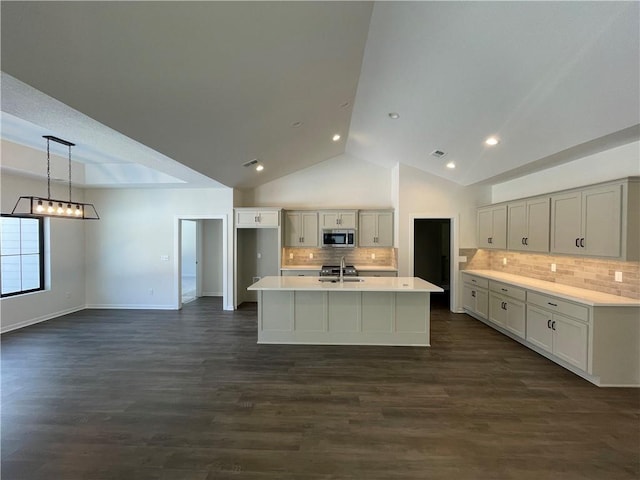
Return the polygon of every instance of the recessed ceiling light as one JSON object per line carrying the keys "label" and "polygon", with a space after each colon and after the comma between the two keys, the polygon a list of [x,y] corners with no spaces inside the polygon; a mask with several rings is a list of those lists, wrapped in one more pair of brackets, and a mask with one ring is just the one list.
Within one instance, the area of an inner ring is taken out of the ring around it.
{"label": "recessed ceiling light", "polygon": [[456,164],[452,161],[446,164],[446,167],[450,169],[454,169],[456,168]]}
{"label": "recessed ceiling light", "polygon": [[298,128],[303,125],[303,122],[297,121],[293,123],[292,122],[291,127],[295,128]]}
{"label": "recessed ceiling light", "polygon": [[498,138],[491,136],[485,140],[485,144],[486,144],[490,146],[494,146],[498,144],[499,142]]}
{"label": "recessed ceiling light", "polygon": [[397,119],[401,116],[399,114],[395,112],[392,112],[387,115],[392,119]]}
{"label": "recessed ceiling light", "polygon": [[335,142],[339,141],[341,137],[339,134],[335,134],[334,136],[333,134],[332,140]]}
{"label": "recessed ceiling light", "polygon": [[264,166],[260,164],[256,165],[256,171],[260,172],[261,171],[264,169]]}

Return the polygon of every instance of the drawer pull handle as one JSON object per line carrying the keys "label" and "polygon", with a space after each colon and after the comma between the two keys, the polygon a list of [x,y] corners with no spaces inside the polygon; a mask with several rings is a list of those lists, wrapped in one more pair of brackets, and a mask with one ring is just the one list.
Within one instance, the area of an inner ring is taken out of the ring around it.
{"label": "drawer pull handle", "polygon": [[502,288],[501,289],[502,291],[507,292],[508,292],[508,289]]}
{"label": "drawer pull handle", "polygon": [[548,302],[548,306],[549,305],[556,307],[558,306],[558,305],[554,303]]}

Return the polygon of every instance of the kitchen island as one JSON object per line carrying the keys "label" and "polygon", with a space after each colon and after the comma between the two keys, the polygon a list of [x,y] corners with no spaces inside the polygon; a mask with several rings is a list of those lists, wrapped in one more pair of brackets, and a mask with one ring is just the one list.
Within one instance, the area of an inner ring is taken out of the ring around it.
{"label": "kitchen island", "polygon": [[299,344],[430,346],[430,293],[443,292],[442,288],[415,277],[350,277],[343,282],[327,277],[303,277],[267,276],[247,288],[258,292],[258,343]]}

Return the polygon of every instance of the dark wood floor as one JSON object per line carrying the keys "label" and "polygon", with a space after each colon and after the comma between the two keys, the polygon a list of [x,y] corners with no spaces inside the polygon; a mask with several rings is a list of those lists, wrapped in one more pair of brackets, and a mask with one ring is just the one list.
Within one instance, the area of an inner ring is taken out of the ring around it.
{"label": "dark wood floor", "polygon": [[76,313],[2,336],[2,480],[30,480],[123,479],[128,480],[281,479],[285,480],[354,479],[636,479],[640,477],[640,392],[633,389],[599,389],[467,316],[436,310],[432,318],[432,348],[386,347],[256,346],[256,306],[223,313],[218,300],[209,298],[190,303],[180,312],[95,310]]}

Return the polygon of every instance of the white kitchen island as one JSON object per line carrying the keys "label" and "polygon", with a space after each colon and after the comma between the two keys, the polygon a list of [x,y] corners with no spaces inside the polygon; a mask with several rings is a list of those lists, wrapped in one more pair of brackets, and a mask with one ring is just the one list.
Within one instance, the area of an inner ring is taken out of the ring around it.
{"label": "white kitchen island", "polygon": [[321,281],[322,277],[303,277],[267,276],[247,288],[258,292],[258,343],[290,344],[430,346],[430,293],[443,292],[442,288],[416,277],[352,277],[343,283],[339,282]]}

